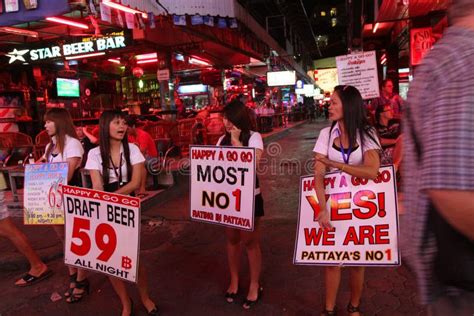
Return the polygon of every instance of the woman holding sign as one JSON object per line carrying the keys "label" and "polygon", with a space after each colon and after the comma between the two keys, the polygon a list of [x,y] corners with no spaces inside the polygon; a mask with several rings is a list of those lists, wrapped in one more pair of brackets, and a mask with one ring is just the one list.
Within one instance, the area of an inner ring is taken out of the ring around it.
{"label": "woman holding sign", "polygon": [[[377,177],[380,165],[379,154],[381,147],[379,143],[375,129],[368,123],[365,109],[360,92],[354,86],[336,86],[331,98],[329,109],[329,117],[333,122],[331,126],[321,131],[313,151],[315,152],[315,189],[321,210],[317,218],[322,229],[331,229],[330,215],[326,204],[324,182],[325,172],[338,170],[360,178],[373,179]],[[341,268],[337,266],[328,266],[325,273],[326,289],[325,308],[321,315],[336,315],[335,304],[341,276]],[[350,267],[350,276],[351,298],[346,311],[353,316],[360,315],[359,306],[363,288],[364,278],[364,267]]]}
{"label": "woman holding sign", "polygon": [[[250,284],[248,293],[243,305],[243,309],[250,309],[252,305],[258,302],[261,297],[263,289],[260,283],[261,263],[261,253],[259,237],[260,231],[260,227],[259,218],[264,215],[263,204],[263,200],[260,192],[259,183],[257,178],[255,193],[255,220],[254,231],[250,232],[232,228],[226,228],[228,261],[231,279],[228,289],[225,295],[227,302],[231,303],[235,300],[239,287],[239,270],[241,250],[242,245],[245,246],[249,260],[250,278]],[[263,152],[263,141],[261,135],[257,132],[250,131],[251,122],[248,110],[244,104],[237,100],[234,100],[224,107],[224,122],[226,133],[218,140],[217,145],[225,146],[248,147],[252,147],[256,149],[256,165],[258,165],[261,156]]]}
{"label": "woman holding sign", "polygon": [[[85,168],[90,171],[93,189],[103,191],[126,195],[133,195],[135,191],[140,187],[141,181],[141,177],[145,174],[144,165],[145,159],[136,145],[128,143],[127,130],[127,126],[124,114],[120,111],[104,111],[101,116],[99,122],[99,140],[100,146],[93,149],[89,153]],[[149,298],[147,283],[145,266],[143,264],[138,267],[138,288],[142,302],[149,315],[158,315],[158,309],[153,301]],[[127,292],[125,282],[118,278],[114,277],[109,277],[113,287],[120,299],[123,306],[122,315],[132,315],[133,303]]]}
{"label": "woman holding sign", "polygon": [[[45,148],[45,153],[39,161],[46,163],[57,163],[66,162],[68,165],[67,185],[80,186],[78,170],[80,167],[84,152],[83,148],[77,136],[70,113],[65,108],[51,108],[44,114],[45,129],[50,138],[50,142]],[[64,294],[68,303],[72,303],[80,301],[86,290],[88,291],[89,283],[86,277],[85,270],[68,267],[70,281],[68,290]],[[64,226],[56,226],[54,228],[62,242],[64,239]]]}

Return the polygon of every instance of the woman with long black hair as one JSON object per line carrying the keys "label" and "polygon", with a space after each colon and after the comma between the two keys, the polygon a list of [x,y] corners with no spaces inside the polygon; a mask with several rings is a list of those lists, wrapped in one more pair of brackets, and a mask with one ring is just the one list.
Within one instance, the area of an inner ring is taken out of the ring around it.
{"label": "woman with long black hair", "polygon": [[[80,167],[84,152],[82,145],[78,139],[74,125],[69,111],[63,108],[51,108],[44,114],[45,129],[50,138],[50,142],[45,148],[45,153],[38,162],[55,163],[66,162],[68,165],[67,185],[79,186],[80,184],[78,171]],[[81,301],[85,293],[89,291],[89,284],[85,270],[72,267],[68,267],[69,273],[69,286],[67,290],[64,294],[68,303],[75,303]],[[65,233],[63,225],[55,225],[54,229],[61,240],[64,244],[64,235]]]}
{"label": "woman with long black hair", "polygon": [[[260,244],[260,217],[264,216],[263,201],[260,191],[258,179],[255,194],[255,212],[254,231],[250,232],[232,228],[226,228],[228,262],[230,273],[230,284],[225,295],[227,302],[231,303],[235,300],[239,287],[239,274],[241,247],[244,246],[247,252],[249,262],[250,278],[250,283],[248,293],[243,305],[243,309],[250,309],[261,297],[263,288],[260,282],[260,275],[262,262]],[[217,145],[222,146],[251,147],[255,148],[256,156],[256,164],[257,166],[263,152],[263,141],[261,135],[257,132],[251,131],[251,122],[249,114],[249,110],[243,103],[238,100],[234,100],[224,107],[224,123],[226,131],[224,135],[218,140]]]}
{"label": "woman with long black hair", "polygon": [[[327,171],[339,170],[360,178],[373,179],[377,177],[380,165],[379,152],[381,148],[374,128],[369,125],[363,100],[358,90],[352,86],[336,86],[331,98],[329,109],[329,117],[333,122],[331,126],[321,130],[319,137],[313,150],[315,154],[315,189],[321,210],[317,219],[322,229],[331,229],[330,216],[326,206],[325,191],[323,182]],[[341,277],[341,266],[327,266],[325,273],[326,289],[325,308],[321,315],[336,315],[335,304]],[[350,277],[351,299],[347,306],[347,312],[353,316],[360,315],[359,306],[363,288],[364,278],[364,267],[350,267]]]}
{"label": "woman with long black hair", "polygon": [[[145,159],[136,145],[128,143],[126,118],[125,114],[120,111],[109,110],[103,112],[99,120],[99,142],[100,146],[90,150],[85,168],[90,171],[93,189],[103,191],[127,195],[134,195],[134,193],[139,187],[141,183],[141,177],[145,174],[144,167]],[[138,288],[141,300],[149,315],[158,315],[158,309],[154,302],[149,297],[145,266],[141,264],[138,270]],[[113,287],[120,299],[123,307],[122,312],[123,316],[132,314],[133,310],[133,303],[127,292],[125,282],[118,278],[110,276],[109,278]]]}

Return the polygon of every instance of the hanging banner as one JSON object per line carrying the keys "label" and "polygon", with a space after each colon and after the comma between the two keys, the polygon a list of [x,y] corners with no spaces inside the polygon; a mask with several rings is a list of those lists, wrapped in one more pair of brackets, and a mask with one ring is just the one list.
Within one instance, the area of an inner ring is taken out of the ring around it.
{"label": "hanging banner", "polygon": [[64,224],[64,216],[62,204],[62,194],[61,185],[67,184],[68,167],[68,163],[40,163],[36,164],[27,164],[25,167],[24,190],[24,225],[53,225]]}
{"label": "hanging banner", "polygon": [[324,181],[327,202],[326,206],[330,215],[331,230],[322,230],[316,220],[320,210],[315,191],[313,176],[302,177],[300,183],[300,198],[298,224],[294,257],[294,264],[311,265],[383,266],[399,266],[401,257],[398,245],[398,220],[397,197],[394,168],[390,166],[385,166],[380,168],[378,177],[374,180],[360,179],[345,173],[333,172],[327,174]]}
{"label": "hanging banner", "polygon": [[[4,7],[4,12],[0,11],[0,26],[10,26],[35,21],[43,20],[47,17],[55,16],[59,16],[71,11],[68,0],[57,0],[53,1],[39,0],[5,0]],[[1,6],[1,1],[0,2],[0,8]]]}
{"label": "hanging banner", "polygon": [[249,231],[254,230],[254,203],[256,178],[255,169],[255,149],[246,147],[199,146],[190,146],[190,169],[191,173],[190,182],[191,186],[190,209],[190,215],[192,220],[222,225]]}
{"label": "hanging banner", "polygon": [[430,26],[425,28],[419,28],[411,29],[410,34],[410,55],[411,65],[413,66],[421,64],[422,61],[425,56],[431,49],[434,42],[432,29]]}
{"label": "hanging banner", "polygon": [[91,270],[133,282],[137,282],[138,272],[140,240],[140,198],[70,186],[62,186],[65,217],[65,264],[79,268]]}
{"label": "hanging banner", "polygon": [[346,55],[336,57],[336,61],[338,74],[339,85],[352,85],[358,89],[364,99],[370,99],[379,97],[379,87],[376,57],[375,51],[368,51],[370,52],[365,52]]}

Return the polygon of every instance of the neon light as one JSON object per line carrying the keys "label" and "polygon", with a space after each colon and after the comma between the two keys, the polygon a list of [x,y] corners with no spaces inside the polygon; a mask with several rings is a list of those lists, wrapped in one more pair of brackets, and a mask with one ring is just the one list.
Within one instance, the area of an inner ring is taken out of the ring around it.
{"label": "neon light", "polygon": [[80,23],[66,19],[61,18],[57,17],[49,17],[45,19],[48,21],[49,21],[67,25],[83,29],[87,29],[89,28],[88,25],[81,23]]}
{"label": "neon light", "polygon": [[9,27],[0,27],[0,32],[8,33],[16,35],[27,36],[37,38],[39,35],[39,33],[34,31],[27,30],[19,28]]}
{"label": "neon light", "polygon": [[107,6],[111,7],[124,12],[135,14],[141,14],[143,18],[147,19],[148,17],[147,13],[145,13],[141,11],[129,8],[129,7],[113,2],[112,2],[108,0],[104,0],[102,3]]}
{"label": "neon light", "polygon": [[157,58],[157,53],[150,53],[146,54],[137,55],[134,57],[138,60],[141,60]]}
{"label": "neon light", "polygon": [[377,33],[376,32],[379,26],[379,22],[378,24],[377,22],[373,28],[373,33]]}
{"label": "neon light", "polygon": [[203,60],[202,60],[192,57],[189,58],[189,62],[190,64],[201,65],[208,66],[212,66],[211,64]]}
{"label": "neon light", "polygon": [[105,55],[105,52],[98,52],[100,53],[84,54],[85,55],[69,56],[65,57],[66,60],[80,59],[92,57],[98,56]]}
{"label": "neon light", "polygon": [[120,59],[108,59],[108,61],[113,63],[120,64],[121,64]]}
{"label": "neon light", "polygon": [[158,61],[158,59],[154,58],[156,59],[143,60],[137,61],[137,64],[143,64],[150,63],[154,63]]}

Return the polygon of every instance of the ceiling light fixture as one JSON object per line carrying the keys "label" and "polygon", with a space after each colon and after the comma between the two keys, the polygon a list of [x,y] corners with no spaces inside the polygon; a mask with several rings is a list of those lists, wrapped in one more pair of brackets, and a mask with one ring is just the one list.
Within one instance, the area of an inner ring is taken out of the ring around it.
{"label": "ceiling light fixture", "polygon": [[194,57],[190,57],[189,59],[189,63],[191,64],[200,65],[208,66],[212,66],[209,62],[199,59],[198,59]]}
{"label": "ceiling light fixture", "polygon": [[27,30],[19,28],[9,27],[0,27],[0,32],[8,33],[16,35],[33,37],[36,38],[38,38],[39,34],[38,32],[34,31]]}
{"label": "ceiling light fixture", "polygon": [[146,54],[137,55],[134,57],[138,60],[152,59],[156,59],[157,57],[157,53],[150,53]]}
{"label": "ceiling light fixture", "polygon": [[89,29],[88,25],[81,23],[58,17],[47,17],[46,20],[49,21],[67,25],[83,29]]}
{"label": "ceiling light fixture", "polygon": [[156,59],[142,60],[137,61],[137,64],[141,64],[152,63],[158,62],[158,59],[154,58]]}
{"label": "ceiling light fixture", "polygon": [[65,57],[66,60],[71,60],[87,58],[92,57],[105,55],[105,52],[97,52],[99,53],[83,54],[85,55],[69,56]]}
{"label": "ceiling light fixture", "polygon": [[373,33],[376,33],[377,29],[378,29],[380,24],[378,22],[374,25],[373,29]]}
{"label": "ceiling light fixture", "polygon": [[137,10],[131,8],[108,0],[104,0],[102,3],[105,5],[127,13],[137,14],[137,13],[142,15],[143,18],[147,19],[148,17],[147,13]]}
{"label": "ceiling light fixture", "polygon": [[120,59],[116,58],[118,59],[114,59],[110,58],[112,59],[108,59],[108,61],[113,63],[120,64],[121,64]]}

